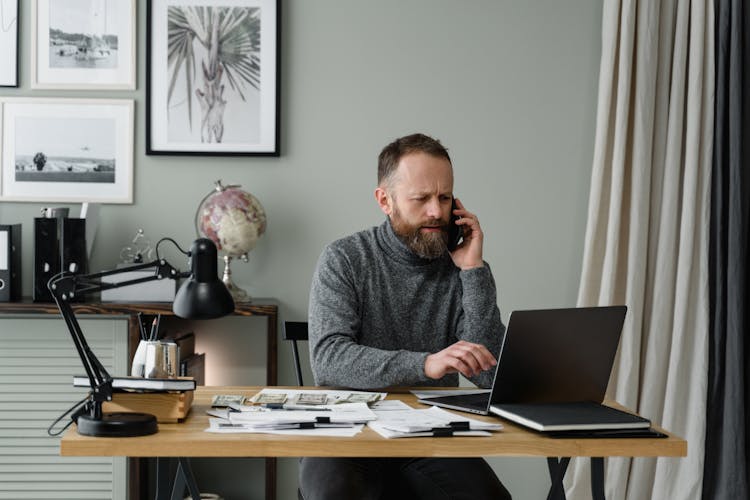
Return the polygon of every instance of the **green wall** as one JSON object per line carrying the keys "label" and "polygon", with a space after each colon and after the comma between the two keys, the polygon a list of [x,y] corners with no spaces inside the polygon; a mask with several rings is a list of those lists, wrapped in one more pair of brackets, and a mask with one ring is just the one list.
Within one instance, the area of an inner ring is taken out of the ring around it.
{"label": "green wall", "polygon": [[[136,107],[134,204],[103,206],[90,268],[112,267],[138,227],[154,241],[168,235],[186,245],[195,237],[193,219],[197,205],[216,179],[241,185],[261,200],[268,214],[268,230],[248,262],[233,265],[234,279],[254,296],[278,298],[282,321],[306,318],[309,280],[319,253],[326,242],[383,220],[373,196],[377,155],[384,144],[403,134],[421,130],[440,139],[449,147],[455,166],[456,193],[480,218],[485,234],[485,258],[492,265],[499,291],[499,305],[505,319],[512,309],[575,305],[580,270],[594,136],[602,6],[597,0],[406,0],[282,0],[281,67],[281,154],[280,158],[145,156],[146,2],[138,2],[138,70],[136,91],[63,91],[30,89],[31,2],[20,2],[20,89],[0,88],[1,96],[108,97],[135,99]],[[230,322],[211,328],[220,330],[212,340],[206,334],[198,346],[207,352],[208,384],[262,384],[262,366],[247,366],[231,354],[245,348],[254,360],[261,360],[263,322],[234,337],[224,331],[239,328]],[[492,462],[516,499],[532,499],[546,495],[546,465],[542,459],[500,459]],[[31,294],[32,220],[46,204],[0,202],[0,222],[24,224],[24,292]],[[281,460],[280,498],[294,498],[296,460]],[[281,384],[294,383],[288,346],[280,346]],[[242,491],[243,480],[236,474],[229,489]],[[245,461],[236,461],[229,474],[245,468]],[[211,475],[227,469],[217,466]]]}

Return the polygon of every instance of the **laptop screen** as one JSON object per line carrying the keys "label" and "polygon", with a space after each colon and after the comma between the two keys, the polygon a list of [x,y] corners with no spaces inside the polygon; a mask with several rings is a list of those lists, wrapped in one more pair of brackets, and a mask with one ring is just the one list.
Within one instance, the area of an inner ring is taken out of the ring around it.
{"label": "laptop screen", "polygon": [[617,350],[627,308],[623,306],[608,306],[561,309],[513,311],[509,319],[508,326],[498,362],[491,399],[491,403],[549,403],[589,401],[599,403],[603,400]]}

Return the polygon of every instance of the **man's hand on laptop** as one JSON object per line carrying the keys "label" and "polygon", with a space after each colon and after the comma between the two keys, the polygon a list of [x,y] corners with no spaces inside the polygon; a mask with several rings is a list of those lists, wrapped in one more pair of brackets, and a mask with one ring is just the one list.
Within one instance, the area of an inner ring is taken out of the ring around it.
{"label": "man's hand on laptop", "polygon": [[448,374],[457,372],[468,378],[475,376],[495,366],[497,361],[490,351],[483,345],[461,340],[436,353],[427,356],[424,368],[426,376],[433,379],[439,379]]}

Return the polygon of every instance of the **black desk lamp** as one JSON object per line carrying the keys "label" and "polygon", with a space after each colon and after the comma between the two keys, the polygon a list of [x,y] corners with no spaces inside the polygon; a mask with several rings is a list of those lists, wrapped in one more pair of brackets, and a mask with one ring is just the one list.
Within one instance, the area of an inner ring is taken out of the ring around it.
{"label": "black desk lamp", "polygon": [[[173,311],[177,316],[188,319],[212,319],[230,314],[234,309],[234,302],[224,283],[218,278],[217,251],[215,244],[209,239],[201,238],[194,241],[189,252],[185,252],[171,238],[163,238],[156,246],[157,257],[155,261],[97,273],[78,275],[65,272],[50,279],[48,286],[70,333],[90,382],[91,392],[87,400],[71,417],[77,424],[79,434],[91,436],[125,437],[146,435],[156,433],[158,429],[155,416],[143,413],[102,413],[102,403],[112,399],[112,378],[90,348],[85,339],[70,303],[75,296],[84,295],[109,289],[118,288],[160,279],[171,279],[190,278],[178,290],[173,303]],[[158,248],[162,241],[170,241],[183,253],[190,258],[191,272],[180,272],[159,257]],[[112,283],[102,282],[101,278],[126,272],[155,267],[154,275],[146,277]]]}

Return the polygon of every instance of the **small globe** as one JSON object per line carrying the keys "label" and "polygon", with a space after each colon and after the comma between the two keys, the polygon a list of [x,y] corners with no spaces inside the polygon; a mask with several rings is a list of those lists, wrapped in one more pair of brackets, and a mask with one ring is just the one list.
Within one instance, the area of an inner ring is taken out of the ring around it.
{"label": "small globe", "polygon": [[259,200],[236,185],[223,186],[220,181],[216,181],[216,188],[203,199],[197,210],[195,223],[198,234],[212,240],[216,245],[219,251],[231,257],[242,257],[247,258],[247,254],[255,247],[260,237],[265,233],[267,222],[265,210]]}

